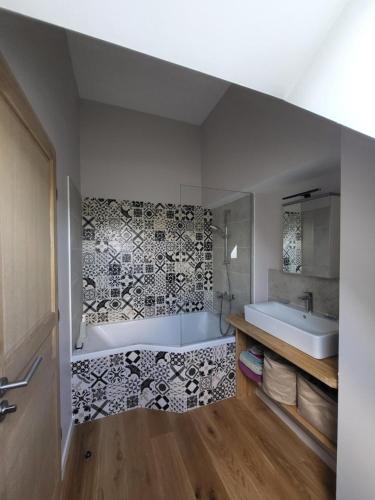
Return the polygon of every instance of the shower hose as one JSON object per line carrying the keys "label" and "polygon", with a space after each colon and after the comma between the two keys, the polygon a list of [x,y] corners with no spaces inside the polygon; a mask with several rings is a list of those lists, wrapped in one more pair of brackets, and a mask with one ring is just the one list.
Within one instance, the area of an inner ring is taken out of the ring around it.
{"label": "shower hose", "polygon": [[[220,313],[219,320],[220,332],[222,336],[227,336],[233,327],[229,323],[225,329],[225,327],[223,328],[222,322],[223,310],[223,306],[224,298],[225,294],[223,293],[221,297]],[[229,271],[229,264],[225,262],[227,280],[228,286],[228,293],[229,309],[228,314],[230,314],[232,309],[232,302],[233,298],[232,295],[230,278]]]}

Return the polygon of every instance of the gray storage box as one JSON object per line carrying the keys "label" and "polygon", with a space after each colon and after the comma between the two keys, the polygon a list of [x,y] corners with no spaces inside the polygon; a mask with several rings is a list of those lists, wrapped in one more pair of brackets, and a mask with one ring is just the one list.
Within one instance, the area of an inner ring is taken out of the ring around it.
{"label": "gray storage box", "polygon": [[299,414],[304,417],[307,421],[333,442],[337,442],[337,392],[331,389],[306,375],[298,374],[297,390],[298,398],[297,406]]}

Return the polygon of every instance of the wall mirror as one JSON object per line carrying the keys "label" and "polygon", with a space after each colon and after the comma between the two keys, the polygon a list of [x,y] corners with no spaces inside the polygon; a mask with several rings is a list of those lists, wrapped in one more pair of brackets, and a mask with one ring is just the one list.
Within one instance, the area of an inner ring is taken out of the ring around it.
{"label": "wall mirror", "polygon": [[282,251],[282,268],[284,272],[327,278],[339,278],[339,266],[340,212],[340,195],[331,193],[282,204],[282,236],[283,240]]}

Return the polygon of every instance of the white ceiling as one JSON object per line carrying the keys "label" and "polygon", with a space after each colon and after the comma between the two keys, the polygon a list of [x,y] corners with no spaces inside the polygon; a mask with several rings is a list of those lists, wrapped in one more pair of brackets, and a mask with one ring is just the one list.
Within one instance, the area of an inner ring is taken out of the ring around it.
{"label": "white ceiling", "polygon": [[130,109],[161,116],[200,126],[228,88],[228,83],[210,76],[117,46],[71,32],[67,34],[72,63],[79,91],[80,97]]}
{"label": "white ceiling", "polygon": [[375,138],[375,107],[373,49],[375,42],[375,0],[269,0],[262,2],[258,0],[191,0],[187,2],[172,0],[153,1],[147,0],[68,0],[51,2],[47,0],[0,0],[0,7],[145,54],[280,98]]}
{"label": "white ceiling", "polygon": [[187,2],[172,0],[151,1],[147,0],[68,0],[51,2],[46,0],[0,0],[0,6],[65,28],[80,33],[146,54],[278,97],[282,98],[289,93],[309,64],[330,32],[349,0],[241,0],[191,0]]}

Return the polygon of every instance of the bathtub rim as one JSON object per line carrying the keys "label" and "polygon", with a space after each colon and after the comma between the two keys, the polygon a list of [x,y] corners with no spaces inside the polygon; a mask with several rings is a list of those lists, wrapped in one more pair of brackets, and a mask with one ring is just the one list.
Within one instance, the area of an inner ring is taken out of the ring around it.
{"label": "bathtub rim", "polygon": [[235,335],[229,335],[224,337],[198,342],[181,346],[179,345],[169,345],[135,344],[97,351],[77,353],[73,351],[71,358],[72,363],[79,361],[95,359],[108,356],[119,353],[125,352],[138,351],[165,352],[181,353],[190,352],[195,350],[208,348],[211,347],[216,347],[220,345],[235,343]]}
{"label": "bathtub rim", "polygon": [[218,319],[221,314],[218,312],[214,311],[200,310],[202,311],[182,312],[170,314],[164,314],[157,316],[146,317],[117,321],[106,321],[91,323],[89,323],[83,320],[82,321],[86,326],[86,328],[94,327],[99,326],[106,326],[122,324],[127,324],[131,323],[162,319],[177,318],[181,319],[183,317],[192,315],[196,315],[204,313],[210,314],[214,316]]}
{"label": "bathtub rim", "polygon": [[[207,348],[211,346],[215,347],[219,345],[233,343],[235,342],[235,330],[232,335],[218,337],[189,344],[183,345],[177,344],[167,345],[142,343],[116,347],[92,351],[83,352],[78,349],[74,349],[71,355],[71,362],[81,361],[85,359],[93,359],[123,352],[128,352],[136,350],[140,350],[156,352],[171,352],[180,353],[189,352],[193,350]],[[176,318],[180,319],[185,316],[189,316],[197,314],[207,313],[218,318],[220,314],[216,311],[204,311],[182,312],[175,314],[169,314],[147,318],[141,318],[123,321],[117,321],[94,323],[85,323],[86,331],[89,336],[88,328],[103,327],[122,324],[123,325],[158,319]]]}

